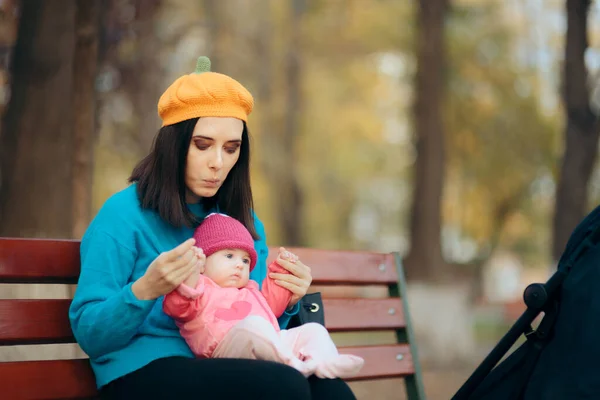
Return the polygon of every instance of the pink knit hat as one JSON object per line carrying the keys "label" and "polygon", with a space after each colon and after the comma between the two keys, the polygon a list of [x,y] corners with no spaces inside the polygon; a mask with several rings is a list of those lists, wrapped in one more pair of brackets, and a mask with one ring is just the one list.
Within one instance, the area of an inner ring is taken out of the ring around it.
{"label": "pink knit hat", "polygon": [[216,252],[225,249],[242,249],[248,252],[251,260],[250,265],[250,272],[254,267],[257,260],[257,254],[254,248],[254,241],[251,235],[244,225],[235,219],[224,214],[217,213],[213,213],[208,215],[200,225],[196,229],[194,235],[196,242],[195,246],[201,248],[207,257]]}

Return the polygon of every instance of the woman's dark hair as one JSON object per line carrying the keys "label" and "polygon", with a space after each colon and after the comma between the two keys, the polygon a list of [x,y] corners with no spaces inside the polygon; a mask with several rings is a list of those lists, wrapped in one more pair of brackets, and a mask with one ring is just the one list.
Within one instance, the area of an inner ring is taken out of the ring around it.
{"label": "woman's dark hair", "polygon": [[[137,182],[137,191],[143,208],[157,211],[160,217],[174,226],[179,227],[184,226],[195,227],[201,222],[188,208],[186,204],[186,196],[185,173],[187,157],[194,129],[199,118],[193,118],[175,124],[164,126],[160,129],[154,141],[151,152],[135,166],[129,179],[130,183]],[[206,211],[216,208],[221,212],[237,219],[248,229],[254,239],[258,239],[252,214],[253,206],[253,200],[250,182],[250,149],[249,132],[244,122],[239,158],[215,196],[201,200]]]}

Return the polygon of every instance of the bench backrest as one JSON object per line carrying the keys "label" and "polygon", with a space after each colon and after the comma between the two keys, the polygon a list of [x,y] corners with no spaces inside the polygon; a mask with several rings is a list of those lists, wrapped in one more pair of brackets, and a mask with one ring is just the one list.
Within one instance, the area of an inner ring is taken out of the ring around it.
{"label": "bench backrest", "polygon": [[[384,254],[365,252],[332,251],[290,247],[312,270],[314,288],[321,288],[323,293],[326,327],[334,334],[341,332],[362,332],[386,330],[395,332],[393,344],[340,347],[340,352],[360,355],[367,361],[362,371],[354,380],[366,380],[397,377],[405,378],[408,399],[425,399],[420,370],[407,305],[401,296],[406,290],[400,259],[397,254]],[[65,240],[0,238],[0,283],[35,283],[76,284],[80,266],[79,241]],[[92,398],[96,396],[94,375],[86,359],[54,360],[0,362],[0,385],[6,398]],[[69,299],[0,299],[0,346],[69,343],[75,342],[68,318]],[[336,287],[351,288],[360,295],[360,288],[385,287],[386,296],[377,298],[342,297],[327,288]],[[269,259],[275,258],[276,249],[272,248]]]}

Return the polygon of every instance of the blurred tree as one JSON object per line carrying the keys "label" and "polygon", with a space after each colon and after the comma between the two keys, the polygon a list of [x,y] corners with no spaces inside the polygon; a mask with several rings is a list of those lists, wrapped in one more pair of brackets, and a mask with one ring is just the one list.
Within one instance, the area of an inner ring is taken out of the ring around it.
{"label": "blurred tree", "polygon": [[585,54],[588,49],[588,17],[591,0],[566,0],[567,25],[565,47],[565,58],[563,70],[563,101],[567,119],[565,134],[565,144],[556,193],[556,203],[553,221],[553,238],[552,253],[553,261],[558,261],[573,230],[583,217],[587,209],[588,191],[589,182],[597,155],[600,126],[598,116],[590,107],[590,90],[588,86],[588,73],[585,61]]}
{"label": "blurred tree", "polygon": [[479,293],[482,268],[497,249],[513,251],[530,266],[544,265],[548,239],[549,197],[547,187],[552,178],[552,168],[555,161],[556,116],[544,116],[540,109],[539,90],[535,83],[535,71],[530,67],[520,64],[512,51],[520,31],[511,29],[510,22],[503,18],[500,4],[482,3],[463,8],[455,6],[448,25],[450,62],[447,74],[453,99],[446,104],[447,151],[448,155],[447,184],[444,202],[444,253],[450,263],[473,267],[457,269],[453,271],[472,273],[475,298]]}
{"label": "blurred tree", "polygon": [[0,196],[0,236],[52,237],[67,238],[72,236],[72,164],[64,162],[73,152],[73,114],[72,91],[75,18],[75,2],[71,0],[59,0],[51,2],[40,0],[22,1],[18,35],[11,66],[12,92],[4,118],[0,142],[2,178]]}
{"label": "blurred tree", "polygon": [[290,38],[286,60],[285,69],[287,88],[287,114],[284,127],[281,133],[282,141],[281,151],[271,155],[280,159],[279,168],[275,169],[279,174],[277,180],[278,184],[273,186],[278,193],[278,218],[283,227],[281,244],[291,246],[297,246],[302,244],[303,211],[302,192],[299,182],[298,169],[298,152],[296,144],[301,130],[301,117],[304,111],[304,99],[302,95],[303,59],[302,23],[306,7],[306,0],[292,0],[290,28]]}
{"label": "blurred tree", "polygon": [[3,115],[10,95],[10,61],[17,35],[19,15],[19,0],[6,0],[0,3],[0,115]]}
{"label": "blurred tree", "polygon": [[163,74],[160,63],[160,55],[162,47],[162,42],[157,34],[156,21],[156,16],[161,4],[161,0],[129,0],[117,2],[113,0],[113,12],[106,15],[112,19],[107,25],[112,27],[113,31],[107,33],[111,39],[113,47],[104,56],[104,61],[119,69],[121,88],[131,105],[132,116],[129,126],[132,136],[138,145],[137,151],[140,156],[145,155],[150,149],[154,137],[160,125],[156,107],[157,102],[164,88],[160,84]]}
{"label": "blurred tree", "polygon": [[172,39],[172,35],[180,38],[181,34],[177,23],[170,24],[177,32],[160,36],[157,18],[164,0],[105,0],[105,6],[102,11],[102,26],[99,45],[99,76],[97,81],[98,101],[98,138],[95,150],[93,210],[97,210],[110,195],[126,186],[128,177],[134,164],[149,151],[154,137],[160,126],[156,105],[159,97],[164,89],[163,82],[165,73],[163,59],[164,42]]}
{"label": "blurred tree", "polygon": [[73,228],[72,237],[81,238],[86,230],[91,218],[92,200],[93,152],[96,122],[96,91],[95,84],[98,62],[98,45],[100,21],[100,10],[104,2],[100,0],[77,0],[76,6],[75,45],[75,53],[73,59],[73,179],[73,197],[72,201],[73,221]]}
{"label": "blurred tree", "polygon": [[[306,12],[306,0],[294,0],[288,4],[279,3],[279,7],[285,7],[283,11],[288,13],[283,17],[288,22],[284,32],[284,51],[277,47],[276,30],[271,21],[278,10],[274,10],[270,1],[261,1],[258,5],[259,22],[254,30],[256,53],[254,67],[258,121],[259,164],[267,182],[268,191],[271,202],[271,218],[275,225],[277,244],[291,246],[299,246],[305,243],[303,236],[305,224],[303,212],[303,191],[299,179],[298,141],[303,134],[302,119],[304,115],[303,80],[303,71],[304,61],[303,55],[304,41],[303,30]],[[283,60],[283,69],[273,68]]]}
{"label": "blurred tree", "polygon": [[[279,219],[279,207],[275,206],[279,200],[277,194],[276,175],[277,161],[281,158],[270,156],[281,150],[280,144],[279,109],[274,100],[275,96],[281,91],[280,85],[277,84],[278,70],[275,66],[279,56],[278,52],[274,45],[276,40],[274,36],[277,32],[273,4],[270,0],[264,0],[256,3],[257,16],[252,43],[253,53],[256,58],[252,63],[256,80],[256,88],[254,92],[255,104],[254,116],[255,128],[251,128],[256,145],[254,147],[256,151],[253,156],[259,167],[258,171],[254,170],[253,177],[253,193],[255,200],[255,207],[273,212],[260,212],[264,223],[269,226],[268,237],[279,242],[284,225]],[[261,185],[261,177],[265,180],[267,184]],[[270,218],[274,223],[269,223]]]}
{"label": "blurred tree", "polygon": [[[403,229],[405,174],[409,170],[412,156],[404,139],[404,125],[410,100],[410,73],[413,64],[411,51],[412,31],[410,21],[398,27],[398,20],[412,21],[415,12],[412,2],[382,1],[322,1],[310,2],[303,21],[303,90],[305,94],[304,111],[297,140],[298,173],[303,193],[304,245],[325,248],[351,248],[376,249],[384,251],[399,250],[398,238]],[[284,101],[275,101],[275,107]]]}
{"label": "blurred tree", "polygon": [[228,11],[230,11],[226,3],[220,0],[203,0],[204,9],[206,14],[206,22],[208,27],[209,39],[208,54],[211,60],[212,70],[224,73],[232,67],[225,62],[230,56],[228,53],[232,39],[231,34],[232,31],[231,26],[228,26]]}
{"label": "blurred tree", "polygon": [[443,270],[445,264],[441,249],[442,201],[445,168],[445,137],[442,111],[446,83],[443,72],[446,68],[445,43],[445,22],[450,6],[450,0],[419,0],[417,45],[416,49],[417,67],[415,84],[414,117],[417,155],[413,181],[413,194],[410,227],[410,250],[405,260],[407,279],[418,280],[435,279]]}
{"label": "blurred tree", "polygon": [[134,90],[131,94],[135,112],[135,117],[138,122],[136,131],[141,154],[145,154],[150,150],[153,140],[160,125],[160,121],[157,112],[157,102],[164,88],[160,84],[164,74],[162,70],[160,54],[162,49],[162,42],[157,33],[156,22],[157,13],[161,5],[161,0],[136,0],[135,5],[136,14],[134,22],[136,49],[134,57],[135,61],[131,67],[131,75],[126,76],[133,82]]}

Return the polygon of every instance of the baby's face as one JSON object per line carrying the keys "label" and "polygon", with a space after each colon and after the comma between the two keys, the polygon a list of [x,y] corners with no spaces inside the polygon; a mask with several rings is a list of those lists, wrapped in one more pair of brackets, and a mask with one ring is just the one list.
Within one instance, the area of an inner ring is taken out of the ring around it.
{"label": "baby's face", "polygon": [[204,275],[211,279],[221,287],[233,287],[240,288],[247,285],[249,278],[249,269],[251,260],[249,255],[246,251],[238,249],[225,249],[216,252],[207,257],[204,271]]}

